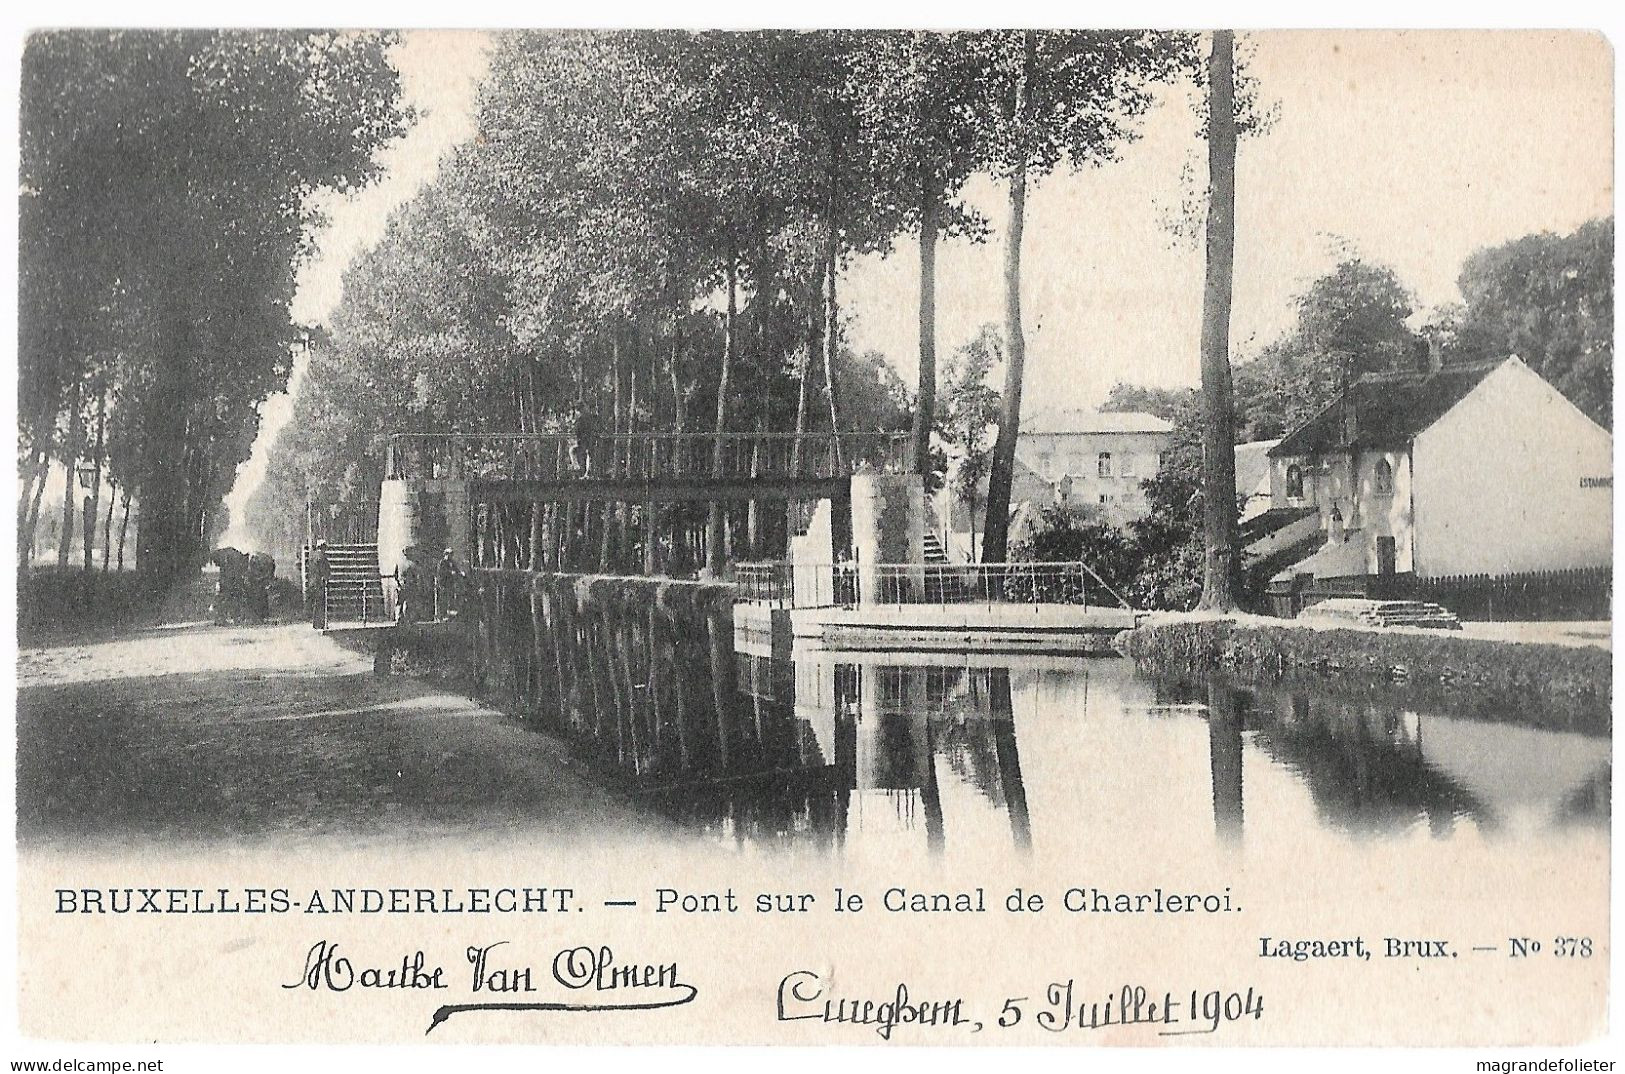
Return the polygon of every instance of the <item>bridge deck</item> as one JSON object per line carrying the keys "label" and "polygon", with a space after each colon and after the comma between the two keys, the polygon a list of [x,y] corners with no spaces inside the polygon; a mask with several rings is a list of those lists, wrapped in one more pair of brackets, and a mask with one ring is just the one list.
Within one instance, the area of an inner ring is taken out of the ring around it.
{"label": "bridge deck", "polygon": [[486,499],[682,499],[703,500],[825,496],[843,480],[864,469],[900,472],[906,467],[908,435],[903,433],[809,434],[751,433],[706,434],[680,433],[577,437],[563,434],[392,434],[385,471],[389,478],[470,479]]}

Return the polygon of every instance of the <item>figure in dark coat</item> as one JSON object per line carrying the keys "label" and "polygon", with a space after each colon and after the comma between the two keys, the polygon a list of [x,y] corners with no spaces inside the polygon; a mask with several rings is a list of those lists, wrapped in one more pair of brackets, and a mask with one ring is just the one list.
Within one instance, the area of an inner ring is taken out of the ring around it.
{"label": "figure in dark coat", "polygon": [[247,622],[263,623],[269,616],[270,592],[275,576],[276,566],[274,557],[262,552],[255,552],[248,555],[244,583],[244,609]]}
{"label": "figure in dark coat", "polygon": [[327,625],[326,592],[331,570],[327,552],[327,542],[321,539],[309,554],[306,565],[306,603],[313,627],[317,629],[325,629]]}
{"label": "figure in dark coat", "polygon": [[423,585],[423,571],[416,563],[409,560],[400,568],[399,577],[400,596],[398,622],[416,622],[421,618],[423,603],[422,595]]}
{"label": "figure in dark coat", "polygon": [[437,566],[435,576],[435,619],[449,618],[459,609],[461,584],[465,574],[456,561],[454,550],[447,548]]}
{"label": "figure in dark coat", "polygon": [[233,547],[223,546],[212,551],[208,559],[218,567],[215,596],[213,604],[213,622],[217,625],[224,625],[229,621],[242,619],[249,558],[247,554]]}
{"label": "figure in dark coat", "polygon": [[573,431],[575,440],[573,454],[576,465],[584,477],[594,476],[595,466],[601,468],[603,464],[603,439],[602,426],[596,414],[579,403]]}

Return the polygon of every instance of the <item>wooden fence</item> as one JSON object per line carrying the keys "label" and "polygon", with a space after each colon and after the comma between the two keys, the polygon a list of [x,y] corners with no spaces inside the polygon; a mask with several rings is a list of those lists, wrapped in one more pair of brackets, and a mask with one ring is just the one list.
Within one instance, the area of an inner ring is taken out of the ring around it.
{"label": "wooden fence", "polygon": [[1485,574],[1425,577],[1410,574],[1380,575],[1310,580],[1300,588],[1271,587],[1277,614],[1294,614],[1302,608],[1332,597],[1359,597],[1429,601],[1443,606],[1465,620],[1488,621],[1548,620],[1601,620],[1611,618],[1611,566],[1498,575]]}
{"label": "wooden fence", "polygon": [[[1423,600],[1441,604],[1466,620],[1598,620],[1611,618],[1611,566],[1502,575],[1485,574],[1432,577],[1410,576],[1395,595],[1407,599]],[[1372,596],[1389,596],[1384,584],[1378,584]],[[1390,581],[1379,577],[1378,583]]]}

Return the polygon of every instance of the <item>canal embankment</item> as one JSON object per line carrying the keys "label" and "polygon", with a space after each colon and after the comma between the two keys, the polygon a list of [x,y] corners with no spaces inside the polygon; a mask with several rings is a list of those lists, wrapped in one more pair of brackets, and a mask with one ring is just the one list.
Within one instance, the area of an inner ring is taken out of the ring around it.
{"label": "canal embankment", "polygon": [[1611,730],[1612,652],[1601,646],[1464,636],[1460,633],[1401,628],[1335,627],[1247,615],[1221,616],[1192,614],[1155,616],[1116,636],[1115,647],[1148,673],[1164,676],[1203,676],[1216,672],[1236,681],[1261,684],[1301,682],[1332,685],[1341,693],[1364,694],[1384,702],[1431,707],[1477,719],[1606,732]]}

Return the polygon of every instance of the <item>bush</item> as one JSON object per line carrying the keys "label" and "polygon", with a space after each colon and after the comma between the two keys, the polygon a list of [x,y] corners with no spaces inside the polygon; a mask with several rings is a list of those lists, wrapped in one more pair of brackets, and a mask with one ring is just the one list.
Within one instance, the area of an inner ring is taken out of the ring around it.
{"label": "bush", "polygon": [[19,573],[17,585],[17,625],[19,641],[28,642],[55,631],[119,626],[158,617],[168,612],[199,618],[206,613],[208,594],[197,587],[180,586],[172,590],[159,583],[149,574],[138,572],[85,572],[75,569],[36,568]]}
{"label": "bush", "polygon": [[[1041,527],[1015,551],[1014,560],[1038,562],[1079,561],[1086,563],[1113,589],[1125,596],[1136,608],[1160,610],[1189,610],[1200,597],[1203,563],[1201,543],[1189,534],[1153,524],[1137,524],[1128,533],[1104,520],[1091,510],[1056,504],[1040,511]],[[1095,600],[1116,602],[1109,594],[1095,594]]]}

